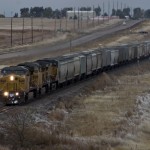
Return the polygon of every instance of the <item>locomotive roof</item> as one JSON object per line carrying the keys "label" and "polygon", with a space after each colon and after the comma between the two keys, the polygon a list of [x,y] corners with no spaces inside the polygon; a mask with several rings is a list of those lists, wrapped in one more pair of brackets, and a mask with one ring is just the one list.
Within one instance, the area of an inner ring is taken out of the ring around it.
{"label": "locomotive roof", "polygon": [[73,57],[81,55],[80,53],[71,53],[63,55],[63,57]]}
{"label": "locomotive roof", "polygon": [[28,69],[24,67],[20,66],[9,66],[11,67],[6,67],[1,70],[1,72],[6,71],[10,71],[14,72],[17,71],[21,71],[25,73],[29,72],[28,71]]}
{"label": "locomotive roof", "polygon": [[80,57],[78,58],[82,57],[86,57],[81,53],[73,53],[69,54],[63,55],[63,57],[67,57],[65,58],[70,57],[71,59],[71,57],[75,58],[76,57]]}
{"label": "locomotive roof", "polygon": [[28,69],[25,68],[21,66],[12,66],[8,67],[5,67],[1,70],[8,70],[13,71],[14,70],[19,71],[23,71],[28,72]]}
{"label": "locomotive roof", "polygon": [[38,71],[41,67],[38,63],[32,62],[24,62],[26,63],[22,63],[17,66],[24,66],[30,70],[31,71],[37,70],[38,68]]}
{"label": "locomotive roof", "polygon": [[115,48],[126,48],[130,46],[129,44],[121,44],[123,45],[119,45],[112,47]]}
{"label": "locomotive roof", "polygon": [[81,54],[83,55],[87,55],[92,54],[92,51],[86,50],[88,51],[82,51]]}
{"label": "locomotive roof", "polygon": [[50,63],[53,63],[57,64],[58,63],[57,58],[45,58],[42,60]]}
{"label": "locomotive roof", "polygon": [[52,59],[53,58],[47,58],[43,59],[46,60],[50,62],[54,63],[58,62],[57,63],[61,61],[64,61],[73,59],[73,57],[67,57],[63,56],[59,56]]}
{"label": "locomotive roof", "polygon": [[34,62],[40,64],[42,68],[47,68],[48,67],[50,63],[48,61],[42,60],[38,60]]}
{"label": "locomotive roof", "polygon": [[61,62],[65,61],[69,61],[74,59],[74,57],[73,56],[69,57],[62,56],[58,58],[57,57],[57,61]]}
{"label": "locomotive roof", "polygon": [[144,43],[150,43],[150,41],[144,41]]}
{"label": "locomotive roof", "polygon": [[109,48],[104,48],[100,51],[103,52],[107,52],[113,50]]}
{"label": "locomotive roof", "polygon": [[141,45],[141,43],[135,42],[130,44],[132,45],[130,46],[137,46]]}

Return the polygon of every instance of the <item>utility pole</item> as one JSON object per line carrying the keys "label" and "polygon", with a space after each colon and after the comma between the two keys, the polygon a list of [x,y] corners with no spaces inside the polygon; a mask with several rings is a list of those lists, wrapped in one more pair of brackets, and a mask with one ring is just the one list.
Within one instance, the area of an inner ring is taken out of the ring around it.
{"label": "utility pole", "polygon": [[42,13],[41,22],[42,34],[42,41],[44,39],[43,28],[43,15]]}
{"label": "utility pole", "polygon": [[82,28],[82,20],[83,14],[81,10],[81,12],[81,30]]}
{"label": "utility pole", "polygon": [[23,22],[22,26],[23,24],[22,29],[22,46],[24,43],[24,16],[23,18]]}
{"label": "utility pole", "polygon": [[109,19],[110,15],[110,0],[108,2],[108,22],[110,18]]}
{"label": "utility pole", "polygon": [[93,28],[94,26],[94,4],[93,7],[93,23],[92,21],[93,24]]}
{"label": "utility pole", "polygon": [[72,50],[72,34],[70,32],[69,36],[69,40],[70,48],[70,54]]}
{"label": "utility pole", "polygon": [[113,1],[113,10],[114,8],[114,0]]}
{"label": "utility pole", "polygon": [[76,17],[74,16],[76,16],[75,11],[75,7],[74,9],[74,15],[73,19],[74,25],[74,32],[75,30],[75,21]]}
{"label": "utility pole", "polygon": [[33,44],[33,16],[31,16],[31,38]]}
{"label": "utility pole", "polygon": [[13,12],[11,10],[11,48],[13,43],[12,37],[13,39],[12,35],[13,37],[12,33],[13,35],[13,29],[12,28],[13,24],[13,20],[12,16]]}
{"label": "utility pole", "polygon": [[88,26],[89,16],[88,11],[87,9],[87,28]]}
{"label": "utility pole", "polygon": [[131,17],[134,17],[132,16],[133,14],[132,13],[133,11],[131,6],[130,11]]}
{"label": "utility pole", "polygon": [[67,32],[68,21],[68,17],[66,12],[66,30]]}
{"label": "utility pole", "polygon": [[55,13],[55,22],[54,31],[56,34],[56,28],[57,24],[56,20],[57,22],[56,17],[56,11]]}
{"label": "utility pole", "polygon": [[11,15],[11,48],[13,43],[12,38],[12,26],[13,20]]}
{"label": "utility pole", "polygon": [[104,10],[105,12],[104,8],[105,10],[105,5],[103,1],[103,24],[104,22]]}
{"label": "utility pole", "polygon": [[122,10],[122,1],[121,3],[121,12]]}
{"label": "utility pole", "polygon": [[60,16],[59,20],[60,18],[60,33],[62,30],[62,21],[61,23],[62,19],[62,10],[61,8]]}
{"label": "utility pole", "polygon": [[126,8],[126,4],[124,4],[124,8]]}
{"label": "utility pole", "polygon": [[116,14],[117,16],[118,6],[118,0],[117,2],[117,7]]}
{"label": "utility pole", "polygon": [[[100,13],[99,11],[98,18],[98,26],[100,23],[100,19],[99,21],[100,17]],[[98,9],[100,7],[98,4]]]}
{"label": "utility pole", "polygon": [[71,54],[72,44],[72,40],[70,36],[70,52]]}
{"label": "utility pole", "polygon": [[80,28],[79,23],[80,18],[79,17],[79,7],[78,10],[78,30]]}

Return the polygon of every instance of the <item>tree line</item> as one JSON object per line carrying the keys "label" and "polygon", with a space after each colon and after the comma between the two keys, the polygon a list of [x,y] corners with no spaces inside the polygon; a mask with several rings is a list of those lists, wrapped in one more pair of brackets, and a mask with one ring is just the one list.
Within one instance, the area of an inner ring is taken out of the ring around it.
{"label": "tree line", "polygon": [[[76,9],[72,7],[67,7],[60,10],[58,9],[53,10],[51,7],[44,8],[42,7],[31,7],[30,9],[28,8],[21,8],[20,11],[20,16],[23,17],[39,17],[54,18],[58,18],[58,19],[62,17],[66,17],[67,15],[67,11],[73,11]],[[89,7],[82,7],[79,9],[77,10],[84,11],[91,11],[93,8]],[[97,16],[100,15],[101,9],[99,5],[98,7],[94,8],[94,10],[95,11]]]}
{"label": "tree line", "polygon": [[[28,8],[21,8],[20,11],[20,16],[23,17],[42,17],[51,18],[55,18],[60,19],[58,18],[66,17],[67,15],[67,11],[73,11],[76,9],[72,7],[67,7],[60,10],[58,9],[53,10],[51,7],[44,8],[42,7],[31,7],[30,9]],[[145,11],[143,9],[139,8],[134,8],[133,11],[133,15],[131,16],[131,9],[129,8],[123,8],[125,9],[120,10],[122,9],[115,10],[117,9],[112,9],[111,17],[112,16],[118,16],[122,19],[126,17],[124,16],[128,16],[136,19],[144,17],[149,18],[150,18],[150,9],[149,9]],[[105,11],[103,15],[101,11],[102,10],[100,6],[96,6],[98,7],[82,7],[77,10],[84,11],[89,11],[94,10],[96,14],[96,16],[100,16],[100,15],[104,16],[108,16],[108,15]]]}
{"label": "tree line", "polygon": [[[21,14],[15,13],[13,17],[19,17],[17,16],[24,17],[37,17],[54,18],[58,18],[56,19],[62,18],[67,16],[67,11],[73,11],[76,9],[72,7],[68,7],[61,9],[56,9],[54,10],[50,7],[42,8],[44,7],[32,7],[30,8],[22,8],[20,9],[20,13]],[[150,18],[150,9],[146,10],[144,10],[139,7],[140,8],[135,8],[134,7],[133,12],[132,16],[131,13],[132,13],[130,8],[125,8],[121,10],[122,9],[115,10],[117,9],[112,9],[111,16],[118,16],[122,19],[126,17],[124,16],[129,16],[129,18],[133,18],[136,19],[145,17],[146,18]],[[100,6],[94,7],[94,6],[92,7],[82,7],[77,10],[84,11],[89,11],[94,10],[96,15],[97,16],[101,16],[99,15],[106,16],[110,15],[105,12],[102,13],[101,10],[102,10]],[[5,17],[4,15],[0,15],[0,17]]]}

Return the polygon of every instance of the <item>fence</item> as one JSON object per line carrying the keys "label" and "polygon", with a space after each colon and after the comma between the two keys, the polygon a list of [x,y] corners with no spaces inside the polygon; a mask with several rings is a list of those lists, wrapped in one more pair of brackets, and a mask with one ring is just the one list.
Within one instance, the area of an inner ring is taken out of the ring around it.
{"label": "fence", "polygon": [[22,45],[40,41],[45,39],[49,39],[53,37],[58,33],[56,32],[64,32],[62,33],[69,32],[78,32],[83,30],[84,29],[92,28],[93,27],[98,25],[103,22],[104,22],[105,19],[103,18],[97,17],[89,19],[90,18],[84,19],[72,19],[62,18],[58,19],[38,18],[34,18],[30,17],[32,18],[0,18],[0,48],[5,48],[14,46],[18,45]]}

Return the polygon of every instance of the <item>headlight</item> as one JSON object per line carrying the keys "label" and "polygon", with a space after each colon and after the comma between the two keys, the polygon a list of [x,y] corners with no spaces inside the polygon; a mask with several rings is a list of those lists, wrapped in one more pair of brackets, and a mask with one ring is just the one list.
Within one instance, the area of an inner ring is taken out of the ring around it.
{"label": "headlight", "polygon": [[10,76],[10,80],[13,81],[14,81],[14,76]]}
{"label": "headlight", "polygon": [[19,102],[16,100],[15,99],[14,104],[17,104]]}
{"label": "headlight", "polygon": [[8,96],[10,94],[8,92],[4,92],[4,96]]}
{"label": "headlight", "polygon": [[16,96],[19,96],[19,94],[20,93],[16,92]]}

